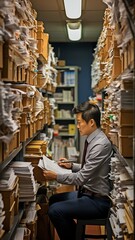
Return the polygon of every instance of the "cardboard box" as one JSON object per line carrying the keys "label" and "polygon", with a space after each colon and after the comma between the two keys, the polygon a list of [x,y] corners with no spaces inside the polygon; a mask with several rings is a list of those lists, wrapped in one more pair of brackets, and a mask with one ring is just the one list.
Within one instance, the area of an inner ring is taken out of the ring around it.
{"label": "cardboard box", "polygon": [[13,137],[9,144],[9,153],[10,153],[15,149],[19,147],[20,143],[20,130],[18,130],[18,131],[14,133]]}
{"label": "cardboard box", "polygon": [[118,147],[118,132],[109,132],[108,134],[110,139],[114,145]]}
{"label": "cardboard box", "polygon": [[118,116],[119,122],[119,126],[126,125],[133,125],[134,116],[133,118],[134,114],[133,116],[133,110],[121,110],[120,112],[119,110]]}
{"label": "cardboard box", "polygon": [[111,34],[109,34],[106,36],[105,43],[105,48],[106,54],[110,48],[112,42],[112,38]]}
{"label": "cardboard box", "polygon": [[66,65],[66,61],[64,60],[58,60],[58,61],[57,65],[61,67],[67,66]]}
{"label": "cardboard box", "polygon": [[132,158],[133,156],[133,136],[124,136],[118,135],[119,149],[120,153],[124,156],[122,157]]}
{"label": "cardboard box", "polygon": [[114,40],[113,45],[113,55],[116,56],[120,56],[120,49],[118,47],[117,42],[118,41]]}
{"label": "cardboard box", "polygon": [[12,81],[13,79],[13,61],[12,56],[13,58],[14,53],[13,49],[6,43],[4,43],[3,48],[3,64],[2,75],[2,79],[6,80],[5,81],[7,80],[10,81],[8,80]]}
{"label": "cardboard box", "polygon": [[33,145],[35,144],[32,145],[30,144],[26,146],[26,154],[42,154],[41,145]]}
{"label": "cardboard box", "polygon": [[15,201],[14,201],[10,209],[5,211],[5,218],[3,223],[4,227],[5,232],[6,231],[8,231],[12,228],[14,221],[14,211]]}
{"label": "cardboard box", "polygon": [[125,80],[121,81],[121,89],[123,89],[128,90],[133,89],[133,81],[123,81]]}
{"label": "cardboard box", "polygon": [[124,135],[128,136],[129,135],[133,135],[133,126],[131,125],[132,126],[128,126],[124,125],[126,126],[120,126],[119,133],[119,135],[123,136]]}
{"label": "cardboard box", "polygon": [[49,34],[45,33],[43,33],[43,39],[39,39],[38,42],[37,46],[38,48],[38,53],[42,55],[43,56],[45,61],[47,61],[49,52]]}
{"label": "cardboard box", "polygon": [[4,209],[5,211],[9,211],[10,210],[12,206],[15,201],[15,195],[16,191],[18,191],[19,178],[17,176],[14,184],[12,188],[13,189],[7,190],[1,190],[2,198],[4,202]]}
{"label": "cardboard box", "polygon": [[124,54],[121,54],[120,58],[121,60],[121,73],[123,73],[124,69]]}
{"label": "cardboard box", "polygon": [[112,72],[112,79],[114,79],[120,75],[121,73],[121,60],[119,56],[117,57],[116,55],[113,59],[112,65],[113,63]]}
{"label": "cardboard box", "polygon": [[0,68],[3,68],[3,43],[4,42],[0,41]]}
{"label": "cardboard box", "polygon": [[128,52],[127,48],[125,48],[124,53],[124,70],[128,68]]}
{"label": "cardboard box", "polygon": [[15,217],[19,212],[19,192],[16,196],[15,194],[15,199],[14,212]]}
{"label": "cardboard box", "polygon": [[24,81],[25,83],[26,77],[26,69],[23,67],[21,67],[21,81]]}
{"label": "cardboard box", "polygon": [[3,142],[1,143],[2,145],[2,153],[1,151],[2,161],[4,161],[9,155],[9,145]]}
{"label": "cardboard box", "polygon": [[37,166],[35,166],[33,170],[33,172],[35,180],[37,180],[37,182],[41,183],[45,183],[45,179],[43,175],[43,170]]}
{"label": "cardboard box", "polygon": [[12,138],[10,142],[6,144],[7,143],[1,142],[0,145],[1,150],[0,153],[0,161],[4,161],[10,154],[10,152],[11,154],[13,150],[19,147],[20,143],[20,132],[18,129],[18,131],[14,133]]}
{"label": "cardboard box", "polygon": [[17,82],[19,82],[21,81],[21,67],[19,65],[17,68],[17,80],[16,78]]}
{"label": "cardboard box", "polygon": [[32,154],[28,154],[30,155],[26,154],[24,157],[25,161],[30,162],[31,162],[33,167],[37,166],[39,162],[40,158],[41,160],[41,155],[34,154],[36,155]]}
{"label": "cardboard box", "polygon": [[58,85],[61,85],[62,83],[62,74],[59,70],[57,73],[57,77],[56,80]]}
{"label": "cardboard box", "polygon": [[135,42],[133,38],[130,43],[130,63],[134,63],[135,59],[134,48],[135,50]]}
{"label": "cardboard box", "polygon": [[43,40],[44,33],[41,31],[37,31],[37,40],[42,39]]}
{"label": "cardboard box", "polygon": [[25,75],[22,76],[26,78],[25,79],[24,82],[25,80],[27,84],[29,84],[30,72],[30,70],[28,69],[25,70]]}
{"label": "cardboard box", "polygon": [[28,124],[28,138],[32,138],[34,134],[34,123],[30,122],[30,124]]}
{"label": "cardboard box", "polygon": [[44,33],[43,40],[44,40],[43,43],[43,56],[44,56],[46,60],[48,60],[49,50],[49,34],[48,33]]}
{"label": "cardboard box", "polygon": [[34,140],[32,141],[31,141],[30,145],[37,145],[41,146],[41,151],[42,149],[43,154],[46,154],[46,150],[48,143],[47,141],[41,140]]}
{"label": "cardboard box", "polygon": [[37,21],[37,32],[44,32],[44,23],[41,21]]}
{"label": "cardboard box", "polygon": [[38,48],[38,52],[39,54],[43,54],[43,39],[38,39],[37,48]]}
{"label": "cardboard box", "polygon": [[28,125],[26,124],[21,124],[20,131],[20,142],[22,142],[26,141],[26,140],[28,137]]}
{"label": "cardboard box", "polygon": [[45,87],[45,86],[47,83],[47,79],[43,77],[43,75],[42,74],[38,74],[37,77],[37,87],[40,88]]}
{"label": "cardboard box", "polygon": [[3,144],[1,140],[0,143],[0,163],[2,163],[3,159],[2,150]]}
{"label": "cardboard box", "polygon": [[28,124],[28,113],[26,112],[22,112],[21,114],[20,123],[27,124]]}

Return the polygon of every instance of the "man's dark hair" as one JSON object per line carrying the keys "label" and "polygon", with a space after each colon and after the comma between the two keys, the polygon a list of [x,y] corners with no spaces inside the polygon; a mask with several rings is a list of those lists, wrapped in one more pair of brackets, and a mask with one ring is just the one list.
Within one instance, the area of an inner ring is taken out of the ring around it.
{"label": "man's dark hair", "polygon": [[90,119],[94,119],[95,122],[97,127],[99,128],[100,126],[100,118],[101,114],[99,108],[96,104],[93,104],[88,101],[87,101],[85,102],[84,102],[77,106],[73,108],[72,112],[75,114],[80,113],[82,113],[82,119],[83,119],[88,123]]}

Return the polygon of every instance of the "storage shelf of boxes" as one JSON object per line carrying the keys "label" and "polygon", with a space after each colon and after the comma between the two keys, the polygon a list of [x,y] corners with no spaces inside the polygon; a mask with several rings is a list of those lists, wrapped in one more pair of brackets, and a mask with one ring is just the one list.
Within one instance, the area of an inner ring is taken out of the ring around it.
{"label": "storage shelf of boxes", "polygon": [[[44,146],[44,150],[46,150],[48,142],[40,140],[40,133],[47,135],[47,127],[51,128],[51,124],[54,123],[54,107],[53,94],[56,88],[56,83],[57,71],[55,68],[57,59],[56,58],[52,47],[49,43],[49,34],[44,32],[45,28],[43,22],[37,22],[37,13],[33,8],[31,3],[29,0],[23,1],[10,1],[10,4],[5,5],[5,1],[1,0],[0,19],[0,103],[1,101],[0,112],[1,117],[0,122],[0,183],[6,182],[5,185],[0,184],[0,213],[6,212],[0,215],[0,239],[6,240],[12,239],[16,229],[19,223],[26,204],[20,211],[20,196],[22,196],[22,201],[26,202],[35,200],[37,188],[36,181],[36,174],[34,177],[33,165],[39,157],[38,153],[36,151],[36,158],[33,158],[33,163],[28,164],[29,173],[28,174],[31,179],[32,177],[32,186],[29,188],[33,189],[30,196],[24,196],[23,186],[25,186],[25,181],[20,179],[18,171],[24,171],[25,159],[28,154],[24,155],[26,150],[31,142],[38,139],[39,142],[36,142],[35,148],[39,148]],[[12,181],[10,175],[5,171],[10,171],[10,167],[13,163],[12,159],[17,161],[19,170],[14,169],[12,173]],[[22,236],[27,235],[26,232],[29,232],[29,238],[31,233],[31,239],[36,240],[35,232],[27,231],[28,225],[22,230]],[[43,150],[40,155],[40,156],[45,153]],[[7,185],[12,182],[12,186]],[[34,226],[36,226],[36,217]],[[24,185],[20,185],[22,181]]]}
{"label": "storage shelf of boxes", "polygon": [[[134,82],[133,84],[134,76],[134,41],[131,28],[129,24],[126,6],[118,0],[118,9],[114,9],[110,7],[105,10],[103,29],[99,38],[97,46],[95,50],[94,59],[92,66],[92,86],[93,90],[96,94],[101,93],[103,97],[102,102],[103,107],[102,118],[102,128],[115,146],[116,157],[112,161],[112,165],[115,165],[117,173],[113,169],[112,173],[115,191],[111,194],[115,203],[112,209],[112,212],[110,220],[113,232],[114,239],[133,239],[133,227],[132,223],[133,213],[131,213],[133,210],[133,156],[134,114]],[[135,6],[130,2],[127,7],[131,14],[131,19],[133,14],[132,10]],[[116,187],[116,183],[120,175],[121,181],[120,188]],[[114,181],[114,172],[117,177]],[[112,214],[116,212],[117,217]],[[130,192],[130,197],[126,194]],[[131,212],[127,211],[130,207]],[[123,216],[120,218],[120,213]],[[123,174],[121,173],[123,168]]]}

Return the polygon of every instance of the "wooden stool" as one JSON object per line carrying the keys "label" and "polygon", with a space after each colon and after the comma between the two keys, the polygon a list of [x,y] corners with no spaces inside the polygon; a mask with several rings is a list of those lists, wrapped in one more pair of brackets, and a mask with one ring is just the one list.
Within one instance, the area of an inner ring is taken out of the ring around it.
{"label": "wooden stool", "polygon": [[[77,219],[77,224],[76,235],[76,239],[74,240],[84,240],[85,238],[104,239],[109,239],[107,235],[107,229],[108,217],[104,219]],[[97,234],[90,235],[92,234],[87,234],[85,233],[85,229],[86,225],[95,225],[104,226],[105,228],[105,234],[95,235]]]}

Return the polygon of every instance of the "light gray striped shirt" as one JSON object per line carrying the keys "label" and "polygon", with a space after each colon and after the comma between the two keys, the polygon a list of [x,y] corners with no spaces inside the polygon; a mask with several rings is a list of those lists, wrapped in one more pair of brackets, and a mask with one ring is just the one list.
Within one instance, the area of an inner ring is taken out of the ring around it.
{"label": "light gray striped shirt", "polygon": [[83,167],[84,168],[81,168],[81,164],[73,163],[72,173],[68,174],[58,174],[57,176],[57,180],[59,183],[66,184],[81,186],[83,186],[93,192],[98,193],[102,195],[108,195],[110,190],[109,180],[109,176],[108,174],[110,170],[110,165],[109,167],[110,160],[112,153],[112,146],[106,135],[104,133],[100,128],[98,128],[91,134],[87,137],[88,145],[85,159],[85,163]]}

